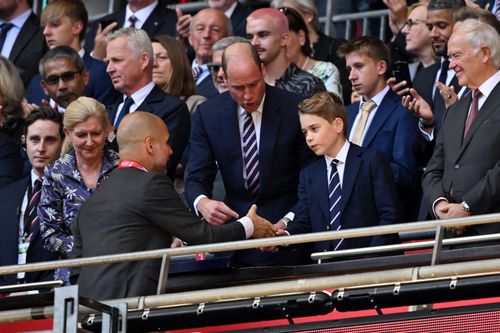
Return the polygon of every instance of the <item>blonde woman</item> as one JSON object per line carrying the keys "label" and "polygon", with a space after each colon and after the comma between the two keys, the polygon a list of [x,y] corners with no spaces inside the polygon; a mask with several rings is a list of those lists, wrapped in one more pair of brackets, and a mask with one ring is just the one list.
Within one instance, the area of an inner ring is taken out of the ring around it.
{"label": "blonde woman", "polygon": [[[118,154],[114,151],[105,149],[105,142],[111,127],[105,107],[94,99],[86,97],[80,97],[69,105],[64,115],[63,125],[66,136],[60,158],[45,169],[45,173],[38,213],[44,246],[51,251],[59,253],[61,259],[71,258],[73,239],[71,226],[83,202],[87,200],[99,185],[118,164]],[[69,269],[61,269],[55,271],[55,279],[60,279],[69,285]]]}

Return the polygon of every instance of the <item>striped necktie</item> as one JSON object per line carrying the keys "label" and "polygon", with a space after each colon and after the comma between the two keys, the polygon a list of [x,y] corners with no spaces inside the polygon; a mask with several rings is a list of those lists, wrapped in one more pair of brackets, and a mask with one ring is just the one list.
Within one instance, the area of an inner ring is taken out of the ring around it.
{"label": "striped necktie", "polygon": [[[341,197],[341,187],[340,180],[337,167],[339,161],[337,159],[333,159],[330,165],[330,173],[328,186],[329,192],[329,204],[330,230],[334,231],[341,230],[340,212],[341,213],[340,205]],[[337,250],[343,239],[337,239],[331,241],[333,250]]]}
{"label": "striped necktie", "polygon": [[466,120],[464,131],[464,139],[471,125],[475,119],[476,119],[479,112],[478,102],[482,94],[478,89],[472,91],[472,99],[469,114]]}
{"label": "striped necktie", "polygon": [[243,133],[242,132],[243,143],[243,147],[244,159],[246,175],[246,182],[247,188],[251,193],[255,195],[258,193],[260,186],[259,157],[258,150],[256,135],[256,132],[251,114],[245,110],[244,116]]}
{"label": "striped necktie", "polygon": [[27,207],[28,218],[28,222],[27,229],[24,233],[28,235],[28,242],[30,242],[35,228],[38,223],[38,218],[37,211],[38,205],[40,201],[41,193],[42,182],[41,177],[35,180],[31,193],[31,197]]}

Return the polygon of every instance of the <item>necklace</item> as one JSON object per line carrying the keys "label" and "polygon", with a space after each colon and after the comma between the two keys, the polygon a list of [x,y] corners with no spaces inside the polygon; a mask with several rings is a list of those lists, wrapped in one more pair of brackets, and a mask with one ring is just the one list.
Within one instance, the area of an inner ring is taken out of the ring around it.
{"label": "necklace", "polygon": [[311,57],[307,56],[305,61],[301,68],[301,69],[306,70],[306,67],[310,58]]}

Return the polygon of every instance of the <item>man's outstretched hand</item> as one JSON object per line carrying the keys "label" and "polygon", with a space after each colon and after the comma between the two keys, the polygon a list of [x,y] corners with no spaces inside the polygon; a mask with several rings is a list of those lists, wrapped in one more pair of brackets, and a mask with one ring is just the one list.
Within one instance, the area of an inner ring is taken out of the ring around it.
{"label": "man's outstretched hand", "polygon": [[254,203],[250,208],[246,216],[252,220],[254,227],[254,231],[252,237],[256,238],[275,237],[275,232],[273,226],[269,221],[261,217],[256,213],[257,207]]}

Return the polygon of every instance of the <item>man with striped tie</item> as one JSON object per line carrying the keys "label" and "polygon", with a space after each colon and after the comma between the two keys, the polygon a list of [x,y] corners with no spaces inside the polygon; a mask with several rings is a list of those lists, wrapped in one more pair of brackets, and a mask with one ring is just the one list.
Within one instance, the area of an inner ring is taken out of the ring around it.
{"label": "man with striped tie", "polygon": [[[346,111],[339,97],[329,92],[319,92],[298,105],[301,125],[308,146],[316,155],[324,157],[301,171],[299,183],[299,201],[292,211],[276,225],[286,231],[277,234],[295,234],[336,230],[392,224],[400,222],[396,187],[391,169],[388,161],[382,153],[376,150],[362,148],[346,140]],[[343,239],[314,243],[312,250],[314,252],[390,244],[398,241],[396,234],[372,237]]]}
{"label": "man with striped tie", "polygon": [[[0,266],[38,262],[58,259],[57,255],[43,248],[39,231],[40,230],[37,215],[37,207],[39,200],[44,167],[56,160],[60,155],[64,135],[62,121],[62,114],[50,108],[44,107],[32,111],[26,120],[26,129],[23,137],[26,145],[26,151],[32,167],[30,175],[16,182],[10,184],[0,189],[0,211],[2,212],[0,240]],[[35,282],[53,279],[53,271],[40,271],[42,272],[20,273],[13,275],[0,276],[0,284],[13,284],[27,282]]]}
{"label": "man with striped tie", "polygon": [[[194,211],[211,224],[223,224],[245,214],[252,203],[257,203],[258,214],[272,222],[277,221],[296,204],[297,196],[298,175],[302,165],[315,156],[307,149],[299,124],[297,105],[301,100],[300,96],[266,85],[264,80],[265,70],[255,49],[249,42],[239,42],[228,47],[224,52],[222,59],[222,67],[227,79],[229,91],[201,104],[193,115],[190,143],[191,150],[188,164],[185,191],[187,201]],[[276,259],[272,253],[259,253],[256,249],[238,252],[233,256],[232,264],[238,266],[275,265]],[[212,200],[212,187],[218,168],[223,180],[226,196],[223,202]]]}

